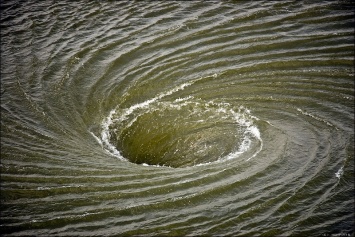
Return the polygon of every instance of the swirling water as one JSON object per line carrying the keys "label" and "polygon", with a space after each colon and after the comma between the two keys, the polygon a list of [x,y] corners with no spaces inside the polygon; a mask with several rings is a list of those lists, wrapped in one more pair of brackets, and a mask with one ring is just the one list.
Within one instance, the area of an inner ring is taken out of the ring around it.
{"label": "swirling water", "polygon": [[1,4],[1,232],[5,235],[65,236],[116,235],[180,236],[213,235],[225,236],[292,235],[313,236],[337,234],[354,235],[354,7],[351,1],[259,1],[253,2],[149,1],[8,1]]}

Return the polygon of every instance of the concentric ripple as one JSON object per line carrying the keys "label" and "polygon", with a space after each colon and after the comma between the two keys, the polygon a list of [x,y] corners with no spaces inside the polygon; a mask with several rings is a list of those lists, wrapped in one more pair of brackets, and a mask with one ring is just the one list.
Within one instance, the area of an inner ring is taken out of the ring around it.
{"label": "concentric ripple", "polygon": [[354,7],[353,1],[220,1],[112,1],[11,1],[1,2],[1,201],[0,218],[1,234],[5,236],[287,236],[352,236],[354,232]]}

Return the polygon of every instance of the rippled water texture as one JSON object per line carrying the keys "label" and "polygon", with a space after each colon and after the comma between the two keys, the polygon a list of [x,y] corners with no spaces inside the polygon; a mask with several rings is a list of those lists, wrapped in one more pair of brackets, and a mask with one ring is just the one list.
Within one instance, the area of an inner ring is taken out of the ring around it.
{"label": "rippled water texture", "polygon": [[177,2],[173,1],[111,1],[11,1],[1,4],[1,231],[4,235],[65,236],[128,236],[132,235],[155,236],[209,235],[228,236],[290,235],[313,236],[340,234],[344,236],[354,234],[354,9],[352,1],[228,1],[218,2],[196,1]]}

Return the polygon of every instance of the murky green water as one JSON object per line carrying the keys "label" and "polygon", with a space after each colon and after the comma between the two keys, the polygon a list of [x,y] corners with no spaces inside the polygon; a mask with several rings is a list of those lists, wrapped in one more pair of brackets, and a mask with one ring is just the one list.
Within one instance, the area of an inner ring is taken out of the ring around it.
{"label": "murky green water", "polygon": [[270,1],[243,2],[233,1],[142,2],[46,1],[8,1],[1,4],[1,232],[6,235],[63,236],[121,236],[138,235],[149,236],[216,235],[221,236],[300,235],[315,236],[336,234],[353,235],[354,229],[354,7],[351,1]]}

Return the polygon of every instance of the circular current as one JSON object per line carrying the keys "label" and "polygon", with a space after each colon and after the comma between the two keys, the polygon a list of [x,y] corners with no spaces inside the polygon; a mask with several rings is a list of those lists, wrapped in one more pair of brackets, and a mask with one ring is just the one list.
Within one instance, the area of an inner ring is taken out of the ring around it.
{"label": "circular current", "polygon": [[[176,99],[172,101],[158,101],[190,84],[184,84],[179,87],[144,102],[125,109],[114,109],[103,123],[101,138],[106,149],[122,160],[127,160],[138,164],[177,167],[194,166],[238,157],[244,153],[252,154],[249,150],[254,152],[253,156],[261,150],[262,142],[258,128],[253,125],[253,117],[247,109],[241,107],[236,110],[227,103],[216,103],[212,101],[206,102],[198,100],[194,100],[192,96]],[[252,148],[257,146],[260,148]]]}
{"label": "circular current", "polygon": [[1,192],[0,227],[3,236],[308,236],[354,236],[354,6],[352,1],[220,1],[117,1],[109,2],[87,1],[9,1],[1,2]]}

